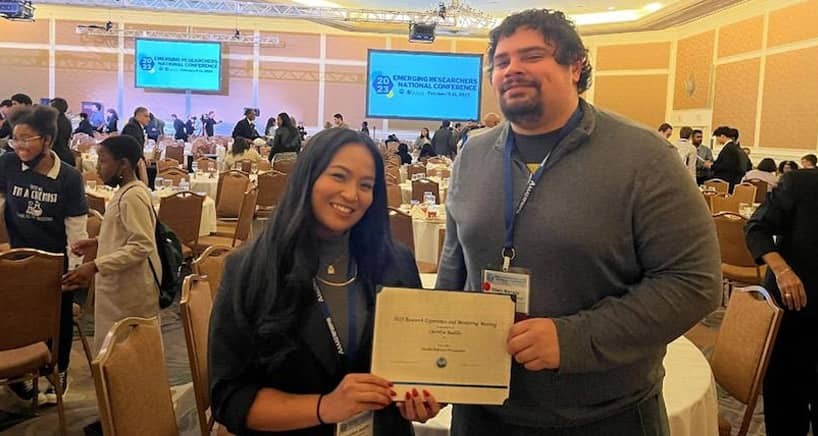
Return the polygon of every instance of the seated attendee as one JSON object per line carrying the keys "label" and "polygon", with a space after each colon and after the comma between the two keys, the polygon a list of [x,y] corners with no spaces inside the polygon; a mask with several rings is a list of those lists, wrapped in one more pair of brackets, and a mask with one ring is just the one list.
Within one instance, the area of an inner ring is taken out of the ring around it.
{"label": "seated attendee", "polygon": [[404,143],[400,143],[397,150],[396,154],[400,157],[402,166],[403,165],[412,163],[412,157],[409,152],[408,145]]}
{"label": "seated attendee", "polygon": [[801,158],[801,164],[804,169],[812,169],[816,168],[817,165],[818,167],[818,157],[814,154],[807,154]]}
{"label": "seated attendee", "polygon": [[117,111],[111,108],[106,111],[106,120],[101,130],[102,133],[113,133],[117,132],[118,128],[117,124],[119,120]]}
{"label": "seated attendee", "polygon": [[764,158],[759,163],[756,169],[751,170],[746,173],[741,181],[744,182],[755,179],[762,180],[768,184],[768,192],[772,190],[778,183],[778,177],[776,173],[777,168],[774,160],[770,158]]}
{"label": "seated attendee", "polygon": [[429,142],[430,143],[425,143],[421,146],[420,153],[418,158],[421,159],[433,157],[437,156],[434,149],[433,145]]}
{"label": "seated attendee", "polygon": [[[54,253],[67,253],[68,244],[87,238],[86,223],[88,210],[83,179],[78,170],[62,163],[59,157],[51,149],[57,133],[58,110],[48,106],[26,106],[14,109],[9,120],[13,132],[11,144],[14,152],[0,155],[0,210],[4,210],[4,218],[11,248],[27,247]],[[68,370],[73,338],[73,291],[62,292],[57,363],[60,381],[64,393],[68,386]],[[8,385],[10,389],[20,400],[30,401],[35,393],[32,380]],[[78,259],[66,256],[63,266],[64,270],[78,263]],[[56,392],[51,386],[46,393],[46,400],[56,402]]]}
{"label": "seated attendee", "polygon": [[243,160],[250,160],[255,162],[261,159],[260,155],[253,146],[250,145],[249,141],[241,137],[239,137],[234,140],[231,151],[225,156],[224,164],[227,169],[231,169],[235,164]]}
{"label": "seated attendee", "polygon": [[778,174],[779,178],[785,174],[791,171],[797,170],[800,168],[796,162],[790,160],[780,161],[778,168]]}
{"label": "seated attendee", "polygon": [[94,127],[90,123],[88,114],[84,113],[79,113],[80,121],[78,127],[74,130],[73,134],[83,133],[89,136],[93,137],[95,131]]}

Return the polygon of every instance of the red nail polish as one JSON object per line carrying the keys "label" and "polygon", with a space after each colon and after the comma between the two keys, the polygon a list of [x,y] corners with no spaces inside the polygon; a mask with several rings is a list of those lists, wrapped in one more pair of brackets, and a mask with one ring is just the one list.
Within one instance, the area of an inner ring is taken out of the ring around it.
{"label": "red nail polish", "polygon": [[394,391],[390,391],[391,396],[393,396],[393,397],[397,395],[398,394]]}
{"label": "red nail polish", "polygon": [[423,395],[426,397],[430,396],[430,393],[426,390],[424,388],[423,393]]}
{"label": "red nail polish", "polygon": [[410,400],[411,398],[411,396],[409,392],[406,392],[405,396],[406,400]]}
{"label": "red nail polish", "polygon": [[414,397],[418,397],[419,394],[417,390],[413,388],[412,392],[412,396]]}
{"label": "red nail polish", "polygon": [[388,386],[391,387],[395,386],[394,385],[394,383],[390,382],[388,382]]}

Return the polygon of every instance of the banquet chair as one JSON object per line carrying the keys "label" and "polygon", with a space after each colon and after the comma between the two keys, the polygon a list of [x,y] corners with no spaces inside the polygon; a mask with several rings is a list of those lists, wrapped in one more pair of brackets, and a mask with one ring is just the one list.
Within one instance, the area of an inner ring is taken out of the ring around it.
{"label": "banquet chair", "polygon": [[[2,300],[0,307],[0,355],[0,384],[8,384],[31,379],[34,385],[34,391],[38,392],[38,377],[43,374],[55,388],[61,435],[66,435],[66,424],[62,388],[57,371],[57,365],[60,323],[60,311],[62,295],[61,284],[64,258],[63,254],[50,253],[32,249],[23,248],[10,250],[0,255],[0,293]],[[32,412],[36,415],[38,407],[38,395],[32,395]]]}
{"label": "banquet chair", "polygon": [[185,259],[194,257],[194,250],[198,245],[200,236],[202,211],[205,197],[201,195],[188,191],[178,192],[170,196],[161,199],[158,213],[160,221],[171,228],[178,238],[182,246],[182,254]]}
{"label": "banquet chair", "polygon": [[185,161],[184,156],[184,145],[170,145],[165,148],[165,159],[171,159],[175,160],[180,163]]}
{"label": "banquet chair", "polygon": [[237,219],[241,208],[242,196],[250,184],[250,179],[248,175],[240,171],[232,170],[221,173],[219,176],[217,186],[216,211],[218,219]]}
{"label": "banquet chair", "polygon": [[740,201],[736,196],[727,194],[729,195],[716,195],[711,198],[711,211],[714,213],[729,212],[737,214],[739,211]]}
{"label": "banquet chair", "polygon": [[[93,359],[90,347],[88,343],[87,338],[82,328],[82,322],[83,318],[86,313],[93,313],[93,308],[95,296],[95,278],[92,276],[86,290],[85,300],[82,306],[76,303],[72,303],[72,323],[77,332],[81,342],[86,359],[90,369],[91,363]],[[88,238],[93,239],[98,237],[102,225],[103,217],[100,213],[95,210],[89,210],[86,223]],[[97,246],[95,245],[86,252],[83,258],[83,262],[85,263],[94,261],[97,255]]]}
{"label": "banquet chair", "polygon": [[727,212],[713,214],[713,216],[720,248],[721,258],[721,268],[722,274],[728,285],[728,297],[733,286],[738,285],[760,285],[766,275],[767,265],[757,265],[746,244],[744,229],[747,220],[738,214]]}
{"label": "banquet chair", "polygon": [[385,182],[387,186],[397,186],[399,182],[399,178],[394,176],[390,173],[386,173],[385,176]]}
{"label": "banquet chair", "polygon": [[751,204],[755,202],[757,189],[755,185],[748,183],[742,183],[734,186],[733,195],[738,203],[746,203]]}
{"label": "banquet chair", "polygon": [[412,181],[412,200],[416,200],[422,204],[424,200],[423,196],[425,192],[430,192],[434,194],[436,204],[441,204],[439,184],[438,183],[426,178]]}
{"label": "banquet chair", "polygon": [[188,275],[184,280],[182,287],[182,294],[180,302],[180,308],[191,375],[199,423],[203,435],[210,435],[215,420],[210,412],[208,361],[208,333],[210,314],[212,310],[212,289],[206,278],[200,275]]}
{"label": "banquet chair", "polygon": [[389,206],[388,211],[391,235],[394,240],[401,243],[414,254],[414,235],[411,215]]}
{"label": "banquet chair", "polygon": [[717,192],[713,191],[701,191],[701,193],[708,209],[712,214],[713,206],[713,198],[720,196]]}
{"label": "banquet chair", "polygon": [[230,235],[209,235],[200,237],[196,249],[197,252],[201,253],[209,247],[215,245],[226,245],[232,247],[237,247],[249,239],[251,235],[252,223],[254,218],[258,195],[258,188],[251,184],[249,188],[241,197],[241,203],[237,223],[234,232]]}
{"label": "banquet chair", "polygon": [[5,220],[3,214],[0,214],[0,253],[10,250],[9,240],[5,224]]}
{"label": "banquet chair", "polygon": [[269,217],[277,206],[286,186],[288,178],[287,174],[276,171],[269,171],[267,172],[259,173],[257,177],[257,183],[259,194],[257,204],[256,218],[265,219]]}
{"label": "banquet chair", "polygon": [[385,167],[385,173],[386,175],[390,175],[395,178],[395,180],[399,181],[400,179],[400,170],[399,165],[387,164]]}
{"label": "banquet chair", "polygon": [[760,179],[754,178],[755,179],[750,179],[746,182],[756,186],[756,196],[754,202],[757,203],[763,203],[766,199],[767,194],[769,189],[769,184],[765,181]]}
{"label": "banquet chair", "polygon": [[711,188],[715,190],[721,194],[728,194],[729,190],[729,182],[721,179],[711,179],[704,182],[703,186]]}
{"label": "banquet chair", "polygon": [[449,168],[437,167],[426,172],[428,173],[430,177],[437,177],[441,179],[446,179],[450,178],[451,174],[451,170]]}
{"label": "banquet chair", "polygon": [[177,167],[171,167],[159,171],[158,176],[166,180],[171,180],[174,186],[179,186],[182,181],[189,181],[189,174],[188,172]]}
{"label": "banquet chair", "polygon": [[97,186],[103,186],[104,182],[97,172],[93,172],[87,171],[89,172],[84,172],[82,173],[83,179],[86,184],[90,181],[96,182]]}
{"label": "banquet chair", "polygon": [[415,174],[420,174],[424,176],[422,177],[426,177],[426,166],[421,164],[412,164],[414,165],[409,165],[407,168],[407,178],[412,181],[414,173]]}
{"label": "banquet chair", "polygon": [[272,164],[273,169],[280,172],[289,173],[295,163],[295,159],[287,158],[282,159],[278,158],[280,154],[276,154],[274,158]]}
{"label": "banquet chair", "polygon": [[258,172],[272,171],[272,164],[264,158],[261,159],[255,162]]}
{"label": "banquet chair", "polygon": [[238,166],[238,169],[243,172],[248,174],[252,172],[252,168],[255,162],[255,161],[248,159],[241,159],[243,160],[236,161],[234,165],[234,166]]}
{"label": "banquet chair", "polygon": [[206,249],[203,253],[192,262],[192,270],[194,274],[201,276],[210,283],[211,296],[214,301],[219,288],[223,272],[224,264],[226,258],[234,248],[227,245],[213,245]]}
{"label": "banquet chair", "polygon": [[104,215],[106,207],[106,202],[105,197],[94,194],[95,193],[86,192],[86,199],[89,209],[93,210],[103,215]]}
{"label": "banquet chair", "polygon": [[[783,310],[778,307],[764,288],[757,286],[736,289],[726,309],[710,363],[716,382],[731,396],[746,406],[737,435],[742,436],[747,434],[783,314]],[[719,414],[719,436],[731,435],[731,425]]]}
{"label": "banquet chair", "polygon": [[217,161],[211,158],[201,157],[196,160],[197,169],[200,171],[217,170]]}
{"label": "banquet chair", "polygon": [[449,164],[449,162],[446,158],[439,156],[436,156],[432,157],[427,160],[427,164]]}
{"label": "banquet chair", "polygon": [[116,322],[106,335],[100,351],[92,364],[92,370],[103,433],[108,436],[152,435],[179,436],[166,367],[160,328],[157,318],[146,318],[129,317]]}
{"label": "banquet chair", "polygon": [[387,194],[388,207],[393,208],[399,208],[403,202],[402,198],[402,194],[400,186],[396,184],[387,184],[386,188]]}
{"label": "banquet chair", "polygon": [[179,168],[180,163],[181,162],[171,158],[165,158],[157,161],[157,171],[161,173],[166,170],[172,168]]}

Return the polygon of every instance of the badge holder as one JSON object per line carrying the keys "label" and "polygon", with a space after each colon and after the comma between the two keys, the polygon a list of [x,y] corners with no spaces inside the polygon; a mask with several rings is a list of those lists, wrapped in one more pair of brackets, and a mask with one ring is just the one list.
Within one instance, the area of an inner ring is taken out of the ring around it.
{"label": "badge holder", "polygon": [[371,411],[365,411],[354,416],[340,423],[336,424],[335,436],[373,436],[374,432],[374,413]]}
{"label": "badge holder", "polygon": [[494,265],[490,265],[486,268],[482,270],[482,291],[488,293],[493,293],[510,295],[514,298],[515,304],[515,322],[527,319],[529,314],[529,302],[531,279],[531,274],[530,270],[523,268],[510,266],[511,261],[517,255],[513,248],[507,252],[503,250],[503,265],[499,268]]}

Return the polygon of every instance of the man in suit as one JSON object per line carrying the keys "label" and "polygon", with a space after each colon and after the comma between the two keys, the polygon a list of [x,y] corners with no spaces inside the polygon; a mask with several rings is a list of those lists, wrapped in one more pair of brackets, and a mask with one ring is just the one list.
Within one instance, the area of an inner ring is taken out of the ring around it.
{"label": "man in suit", "polygon": [[735,142],[738,134],[737,130],[731,128],[726,126],[720,126],[715,130],[713,134],[719,144],[724,145],[711,168],[712,172],[714,178],[718,178],[729,182],[731,193],[735,184],[739,184],[746,171],[744,165],[743,153]]}
{"label": "man in suit", "polygon": [[818,234],[815,224],[818,219],[818,170],[814,168],[789,172],[783,175],[778,185],[749,220],[745,229],[747,245],[757,263],[769,265],[763,285],[784,312],[763,385],[763,396],[766,432],[770,436],[806,435],[811,423],[814,433],[818,426],[818,379],[815,372],[818,367],[818,350],[816,334],[818,330]]}
{"label": "man in suit", "polygon": [[79,114],[80,118],[80,122],[79,122],[78,126],[73,133],[75,134],[79,133],[83,133],[89,136],[93,137],[95,130],[89,120],[89,115],[83,112]]}
{"label": "man in suit", "polygon": [[124,135],[128,135],[136,139],[140,146],[144,147],[146,141],[145,126],[150,122],[150,113],[148,109],[144,107],[137,107],[134,112],[133,116],[123,128],[121,134]]}
{"label": "man in suit", "polygon": [[456,142],[455,136],[450,127],[450,120],[444,120],[441,125],[441,126],[434,134],[431,141],[435,153],[440,156],[453,156]]}
{"label": "man in suit", "polygon": [[259,137],[260,136],[255,127],[256,111],[252,108],[246,108],[244,112],[245,118],[237,122],[233,130],[232,135],[233,139],[240,137],[247,139],[251,141]]}
{"label": "man in suit", "polygon": [[179,140],[188,141],[188,136],[185,124],[182,120],[178,118],[176,114],[172,114],[173,125],[175,133],[174,139]]}

